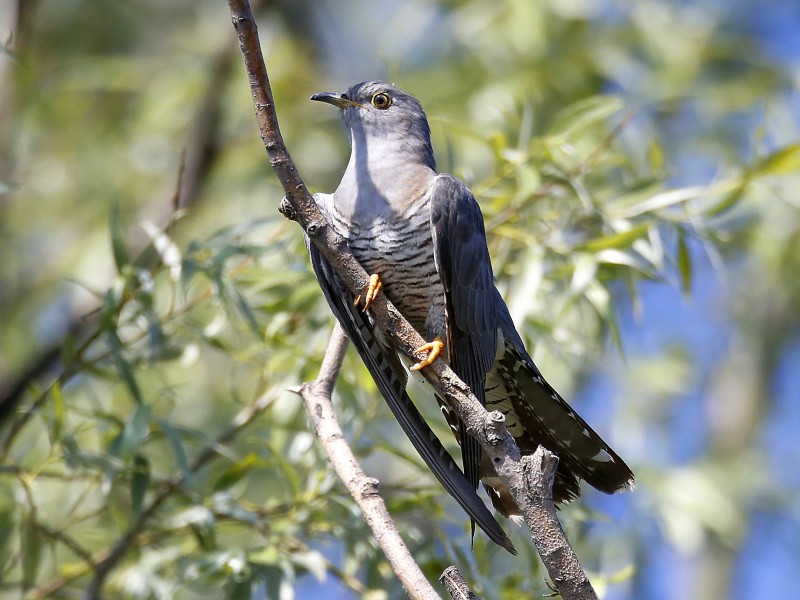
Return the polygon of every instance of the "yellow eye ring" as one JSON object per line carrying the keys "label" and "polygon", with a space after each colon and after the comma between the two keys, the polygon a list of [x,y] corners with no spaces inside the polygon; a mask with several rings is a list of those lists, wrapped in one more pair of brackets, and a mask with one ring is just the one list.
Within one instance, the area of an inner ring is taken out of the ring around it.
{"label": "yellow eye ring", "polygon": [[371,102],[374,107],[380,110],[384,110],[388,108],[392,103],[392,99],[388,94],[381,92],[382,93],[377,93],[372,97]]}

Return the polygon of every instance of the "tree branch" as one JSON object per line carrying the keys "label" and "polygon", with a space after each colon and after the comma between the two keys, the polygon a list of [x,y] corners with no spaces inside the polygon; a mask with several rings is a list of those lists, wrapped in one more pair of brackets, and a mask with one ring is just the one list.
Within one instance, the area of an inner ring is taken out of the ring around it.
{"label": "tree branch", "polygon": [[440,598],[423,574],[399,534],[378,489],[378,480],[367,476],[363,471],[347,442],[336,417],[331,398],[333,387],[347,347],[347,339],[338,323],[335,327],[317,379],[312,383],[305,383],[295,390],[304,400],[316,434],[337,474],[361,510],[378,543],[409,596],[414,599],[427,600],[436,600]]}
{"label": "tree branch", "polygon": [[[230,74],[235,46],[226,42],[212,57],[209,80],[195,112],[180,167],[177,185],[172,200],[166,204],[161,197],[148,204],[135,220],[174,225],[173,216],[178,209],[188,210],[200,200],[206,181],[218,154],[218,139],[225,86]],[[83,350],[99,335],[99,305],[94,302],[80,302],[71,307],[71,313],[63,325],[64,334],[45,347],[39,349],[26,363],[16,375],[0,381],[0,426],[15,418],[15,412],[31,385],[59,367],[67,338],[74,338]],[[78,370],[61,367],[60,371],[22,414],[16,417],[2,444],[1,457],[7,453],[15,437],[47,399],[53,384],[67,382]],[[154,250],[152,241],[142,232],[139,238],[129,243],[137,252],[136,265],[150,269],[161,259]]]}
{"label": "tree branch", "polygon": [[[536,526],[537,519],[547,518],[546,526],[532,534],[532,538],[559,593],[567,600],[590,600],[596,597],[553,512],[546,510],[547,498],[552,496],[551,490],[530,490],[527,484],[537,478],[523,474],[522,457],[512,437],[505,428],[503,415],[499,412],[488,413],[467,387],[440,358],[422,372],[437,393],[449,399],[468,430],[479,442],[525,516],[529,528]],[[354,295],[365,294],[369,276],[350,252],[343,238],[336,233],[325,220],[296,170],[286,148],[280,132],[272,94],[258,38],[256,25],[247,0],[228,0],[250,84],[260,134],[272,166],[286,193],[279,209],[286,217],[299,223],[311,240],[330,263]],[[424,359],[424,355],[416,352],[425,342],[384,295],[380,294],[372,304],[371,313],[378,327],[398,349],[416,360]],[[540,510],[533,510],[537,502]]]}
{"label": "tree branch", "polygon": [[442,574],[439,579],[454,600],[480,600],[469,588],[466,582],[458,569],[454,566],[449,566]]}
{"label": "tree branch", "polygon": [[112,571],[138,538],[145,526],[156,514],[162,505],[196,473],[213,458],[219,454],[219,448],[224,446],[266,409],[276,398],[274,391],[269,390],[258,397],[250,404],[241,409],[233,418],[227,428],[194,459],[185,472],[165,482],[161,489],[131,524],[128,529],[103,556],[95,561],[94,575],[87,588],[84,596],[85,600],[98,600],[101,596],[102,587]]}

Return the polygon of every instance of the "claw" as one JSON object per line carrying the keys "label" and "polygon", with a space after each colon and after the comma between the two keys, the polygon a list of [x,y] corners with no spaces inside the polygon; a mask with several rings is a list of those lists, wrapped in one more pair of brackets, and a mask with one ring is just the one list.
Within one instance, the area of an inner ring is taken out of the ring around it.
{"label": "claw", "polygon": [[444,342],[438,337],[431,342],[425,344],[416,350],[416,352],[428,352],[428,355],[424,359],[410,367],[410,370],[414,371],[418,371],[432,364],[441,354],[444,347]]}
{"label": "claw", "polygon": [[[368,310],[372,303],[381,291],[383,286],[378,275],[376,274],[371,274],[367,290],[364,299],[364,311]],[[362,296],[358,295],[355,299],[354,306],[358,306],[362,300]]]}

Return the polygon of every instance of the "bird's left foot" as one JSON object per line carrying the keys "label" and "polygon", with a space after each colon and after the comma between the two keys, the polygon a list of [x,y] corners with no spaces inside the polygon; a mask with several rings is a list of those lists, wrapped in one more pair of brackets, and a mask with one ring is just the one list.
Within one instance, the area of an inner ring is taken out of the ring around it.
{"label": "bird's left foot", "polygon": [[416,352],[427,352],[428,354],[424,359],[410,367],[410,370],[414,371],[418,371],[432,364],[441,354],[444,347],[443,341],[437,336],[433,341],[425,344],[419,348],[416,349]]}
{"label": "bird's left foot", "polygon": [[[364,311],[368,310],[372,303],[381,291],[383,286],[378,275],[373,273],[370,277],[366,292],[364,296]],[[362,296],[358,295],[355,299],[354,306],[358,306],[362,300]]]}

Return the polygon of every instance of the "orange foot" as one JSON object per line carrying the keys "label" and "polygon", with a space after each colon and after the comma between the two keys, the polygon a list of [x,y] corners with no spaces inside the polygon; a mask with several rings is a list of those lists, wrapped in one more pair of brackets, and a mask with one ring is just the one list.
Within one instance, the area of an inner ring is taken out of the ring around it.
{"label": "orange foot", "polygon": [[[372,303],[381,291],[383,286],[378,275],[376,274],[371,274],[364,301],[364,311],[368,310]],[[362,296],[358,295],[355,299],[354,306],[358,306],[362,300]]]}
{"label": "orange foot", "polygon": [[410,370],[417,371],[432,364],[441,354],[444,347],[443,341],[437,336],[433,341],[425,344],[416,350],[416,352],[428,352],[427,357],[410,367]]}

